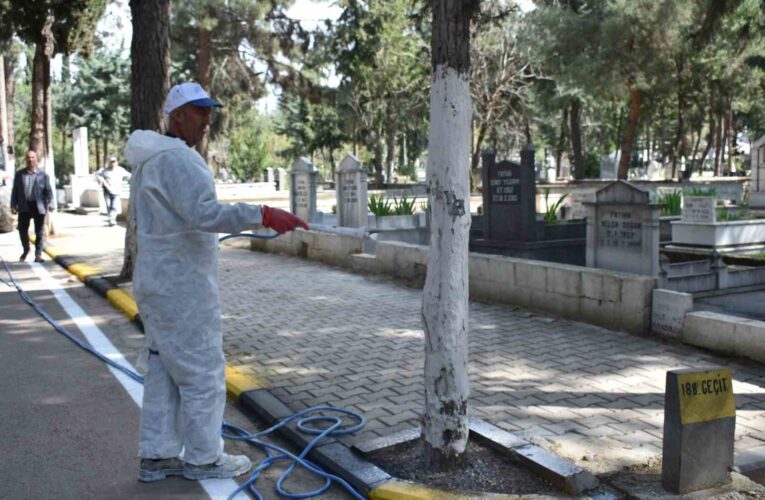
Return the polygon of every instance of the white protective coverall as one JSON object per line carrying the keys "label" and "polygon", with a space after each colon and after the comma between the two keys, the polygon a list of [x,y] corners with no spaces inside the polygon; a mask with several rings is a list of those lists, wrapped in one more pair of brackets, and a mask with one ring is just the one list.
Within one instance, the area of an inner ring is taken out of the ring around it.
{"label": "white protective coverall", "polygon": [[130,205],[136,216],[138,252],[133,279],[134,293],[146,332],[148,359],[140,427],[139,454],[140,458],[169,458],[178,456],[183,448],[185,462],[200,465],[216,462],[223,450],[221,427],[225,402],[225,359],[223,355],[218,282],[218,232],[230,233],[253,228],[261,223],[261,206],[244,204],[226,205],[218,203],[212,176],[202,157],[180,139],[164,136],[152,131],[138,130],[131,134],[125,149],[125,158],[134,168]]}

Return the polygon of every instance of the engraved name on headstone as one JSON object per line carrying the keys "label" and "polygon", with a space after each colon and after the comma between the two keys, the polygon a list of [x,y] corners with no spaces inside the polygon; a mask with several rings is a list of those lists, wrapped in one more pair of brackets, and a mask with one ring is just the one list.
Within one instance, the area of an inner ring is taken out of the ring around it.
{"label": "engraved name on headstone", "polygon": [[317,200],[316,193],[317,185],[316,187],[317,173],[312,163],[306,157],[301,157],[295,163],[290,174],[290,208],[293,213],[307,222],[312,222],[316,215],[316,204]]}
{"label": "engraved name on headstone", "polygon": [[603,247],[630,248],[640,248],[642,245],[642,222],[637,219],[635,212],[628,210],[615,207],[609,210],[605,210],[599,221],[598,244]]}
{"label": "engraved name on headstone", "polygon": [[715,223],[716,219],[715,198],[703,196],[683,196],[683,204],[681,214],[681,219],[684,222],[699,223]]}
{"label": "engraved name on headstone", "polygon": [[735,405],[732,376],[729,370],[721,367],[701,369],[686,369],[667,371],[666,381],[662,469],[662,486],[671,493],[681,494],[724,485],[730,482],[729,472],[734,465],[733,458],[735,423]]}
{"label": "engraved name on headstone", "polygon": [[693,307],[693,298],[692,294],[685,293],[662,289],[654,289],[652,303],[652,330],[656,333],[667,338],[678,338],[682,333],[686,313],[692,311]]}
{"label": "engraved name on headstone", "polygon": [[338,166],[337,173],[336,200],[338,226],[351,227],[365,227],[367,223],[367,176],[360,161],[355,156],[348,154]]}
{"label": "engraved name on headstone", "polygon": [[498,241],[536,241],[536,185],[533,147],[528,145],[521,150],[521,164],[508,161],[496,162],[494,153],[490,150],[485,151],[482,157],[484,224],[484,239]]}

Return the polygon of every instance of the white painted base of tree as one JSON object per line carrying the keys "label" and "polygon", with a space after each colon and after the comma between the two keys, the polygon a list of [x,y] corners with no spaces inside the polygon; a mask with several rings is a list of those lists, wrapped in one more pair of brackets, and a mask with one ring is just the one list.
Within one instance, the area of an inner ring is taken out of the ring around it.
{"label": "white painted base of tree", "polygon": [[445,66],[439,66],[434,73],[431,91],[431,124],[427,174],[432,214],[430,248],[422,311],[425,335],[425,408],[422,425],[422,434],[431,467],[445,469],[458,465],[464,458],[469,431],[467,409],[469,392],[467,336],[468,328],[468,249],[470,220],[469,193],[470,124],[472,109],[467,76]]}

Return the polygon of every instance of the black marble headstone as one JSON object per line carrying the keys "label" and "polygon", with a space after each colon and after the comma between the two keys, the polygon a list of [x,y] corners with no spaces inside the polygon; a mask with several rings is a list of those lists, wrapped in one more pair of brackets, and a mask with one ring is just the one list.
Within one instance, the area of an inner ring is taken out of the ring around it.
{"label": "black marble headstone", "polygon": [[494,152],[490,149],[485,151],[483,155],[483,216],[484,232],[483,236],[484,240],[525,242],[536,240],[536,193],[534,159],[534,148],[528,144],[521,152],[521,164],[505,161],[496,162]]}

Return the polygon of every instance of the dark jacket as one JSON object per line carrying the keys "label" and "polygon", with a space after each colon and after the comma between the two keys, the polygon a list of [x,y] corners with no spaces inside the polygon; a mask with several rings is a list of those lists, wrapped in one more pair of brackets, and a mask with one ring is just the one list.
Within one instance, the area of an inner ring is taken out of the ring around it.
{"label": "dark jacket", "polygon": [[[52,199],[52,191],[49,184],[48,175],[44,172],[38,169],[35,173],[35,184],[34,188],[36,206],[39,213],[42,214],[46,213],[47,207],[51,205]],[[20,213],[29,212],[30,210],[25,195],[23,179],[26,168],[16,171],[13,184],[11,196],[11,208],[15,209]]]}

